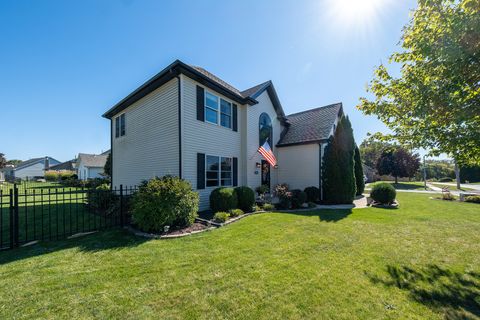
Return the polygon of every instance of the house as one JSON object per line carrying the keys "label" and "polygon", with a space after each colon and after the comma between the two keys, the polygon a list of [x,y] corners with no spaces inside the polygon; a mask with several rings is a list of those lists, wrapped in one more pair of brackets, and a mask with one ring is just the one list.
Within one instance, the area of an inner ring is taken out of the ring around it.
{"label": "house", "polygon": [[[177,60],[160,72],[106,112],[103,116],[111,121],[112,183],[115,188],[124,185],[137,185],[143,180],[170,174],[178,176],[189,181],[200,196],[200,210],[208,209],[210,191],[220,186],[248,186],[254,189],[262,184],[272,188],[279,183],[288,183],[292,189],[313,186],[321,187],[321,168],[324,149],[335,129],[336,124],[343,111],[341,103],[313,109],[290,115],[285,114],[272,82],[268,81],[243,91],[237,89],[202,68],[188,65]],[[278,166],[272,168],[257,151],[267,140],[277,159]]]}
{"label": "house", "polygon": [[49,170],[58,171],[76,171],[76,165],[77,159],[73,159],[53,166],[51,166]]}
{"label": "house", "polygon": [[43,178],[45,171],[49,170],[51,166],[56,165],[61,162],[49,156],[44,156],[46,157],[35,158],[24,161],[20,163],[16,166],[11,168],[7,171],[4,170],[5,174],[5,179],[10,180],[16,179],[29,180],[40,178]]}
{"label": "house", "polygon": [[104,167],[108,157],[109,151],[99,155],[79,153],[76,164],[78,178],[81,180],[85,180],[97,178],[102,178],[104,171]]}

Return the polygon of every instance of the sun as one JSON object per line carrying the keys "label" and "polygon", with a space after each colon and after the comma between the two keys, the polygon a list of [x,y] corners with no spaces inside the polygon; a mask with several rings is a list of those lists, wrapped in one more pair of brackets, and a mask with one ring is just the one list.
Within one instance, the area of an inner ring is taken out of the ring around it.
{"label": "sun", "polygon": [[368,28],[374,25],[384,9],[392,0],[326,0],[325,7],[328,11],[328,15],[345,28]]}

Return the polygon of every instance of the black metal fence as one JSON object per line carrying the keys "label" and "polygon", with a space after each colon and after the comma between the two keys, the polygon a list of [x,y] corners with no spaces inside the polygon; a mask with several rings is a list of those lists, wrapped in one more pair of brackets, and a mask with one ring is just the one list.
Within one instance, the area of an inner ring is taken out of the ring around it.
{"label": "black metal fence", "polygon": [[137,191],[136,187],[122,187],[116,189],[54,188],[50,185],[43,188],[24,188],[16,184],[6,192],[0,189],[0,250],[12,248],[37,240],[54,240],[63,239],[73,235],[105,229],[118,226],[123,226],[130,223],[129,204],[132,195]]}

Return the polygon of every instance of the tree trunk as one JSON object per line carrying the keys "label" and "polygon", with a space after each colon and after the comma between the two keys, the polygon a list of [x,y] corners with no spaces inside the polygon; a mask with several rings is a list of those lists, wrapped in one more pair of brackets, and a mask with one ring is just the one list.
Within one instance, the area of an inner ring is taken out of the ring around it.
{"label": "tree trunk", "polygon": [[395,176],[395,184],[398,184],[398,178],[399,177]]}
{"label": "tree trunk", "polygon": [[456,183],[457,189],[460,189],[461,188],[460,181],[460,170],[456,162],[455,163],[455,171]]}

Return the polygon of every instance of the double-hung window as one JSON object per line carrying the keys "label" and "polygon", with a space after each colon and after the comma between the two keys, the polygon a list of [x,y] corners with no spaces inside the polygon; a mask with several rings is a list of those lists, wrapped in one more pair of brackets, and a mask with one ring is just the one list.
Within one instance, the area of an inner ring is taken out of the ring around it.
{"label": "double-hung window", "polygon": [[115,121],[115,137],[117,138],[123,136],[125,136],[126,132],[125,113],[116,118]]}
{"label": "double-hung window", "polygon": [[213,124],[220,125],[227,128],[232,128],[232,104],[229,102],[207,91],[205,93],[205,120]]}
{"label": "double-hung window", "polygon": [[232,158],[226,157],[213,156],[207,155],[206,158],[206,187],[227,186],[232,186]]}

